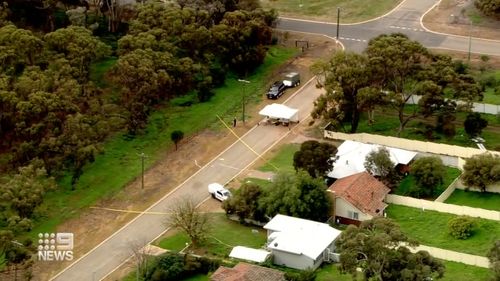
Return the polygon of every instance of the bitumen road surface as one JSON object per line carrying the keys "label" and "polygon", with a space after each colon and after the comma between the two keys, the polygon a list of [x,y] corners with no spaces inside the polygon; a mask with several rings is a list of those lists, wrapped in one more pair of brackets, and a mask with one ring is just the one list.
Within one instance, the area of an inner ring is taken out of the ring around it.
{"label": "bitumen road surface", "polygon": [[[242,137],[244,143],[237,141],[170,193],[147,210],[149,212],[165,212],[179,200],[188,197],[198,204],[209,197],[207,186],[211,182],[226,183],[258,159],[257,153],[262,154],[273,146],[291,132],[288,127],[271,125],[261,125],[254,127]],[[147,214],[141,214],[102,243],[54,277],[53,280],[69,281],[100,280],[110,273],[125,260],[131,256],[131,245],[144,244],[154,240],[167,230],[164,224],[167,215]],[[290,107],[299,109],[299,117],[304,120],[309,115],[313,107],[313,102],[323,91],[315,87],[315,80],[311,80],[294,94],[286,103]]]}
{"label": "bitumen road surface", "polygon": [[[339,34],[339,39],[344,45],[346,50],[360,52],[365,49],[370,39],[382,34],[388,34],[397,32],[405,34],[410,38],[419,42],[429,48],[437,48],[468,52],[470,43],[471,52],[480,54],[500,56],[500,41],[443,34],[429,31],[421,24],[421,17],[439,1],[434,0],[406,0],[400,4],[397,8],[388,14],[380,18],[357,24],[343,24],[340,21]],[[337,25],[334,23],[320,22],[286,18],[280,18],[277,27],[278,29],[326,35],[334,38],[336,37]],[[336,21],[336,15],[333,15],[332,22]]]}

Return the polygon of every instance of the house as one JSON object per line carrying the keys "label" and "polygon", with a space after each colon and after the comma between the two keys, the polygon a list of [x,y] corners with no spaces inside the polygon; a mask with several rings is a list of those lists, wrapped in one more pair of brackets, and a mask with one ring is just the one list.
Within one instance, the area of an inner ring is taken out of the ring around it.
{"label": "house", "polygon": [[[333,158],[334,162],[332,171],[328,173],[328,177],[336,179],[340,179],[351,175],[365,171],[364,163],[367,156],[370,152],[378,150],[382,146],[378,145],[370,144],[347,140],[340,145],[337,150],[336,156]],[[391,161],[395,164],[395,168],[405,173],[408,169],[408,165],[418,153],[416,152],[390,147],[386,147],[389,152]]]}
{"label": "house", "polygon": [[232,268],[221,266],[214,272],[210,278],[211,281],[285,281],[284,272],[277,270],[263,267],[246,263],[241,262]]}
{"label": "house", "polygon": [[386,196],[391,190],[381,182],[365,171],[336,180],[328,189],[333,195],[334,209],[335,218],[337,222],[345,224],[358,224],[362,221],[371,219],[377,216],[382,216],[387,205],[384,201]]}
{"label": "house", "polygon": [[334,254],[335,246],[335,241],[342,232],[331,227],[327,224],[283,215],[278,214],[268,223],[264,227],[267,231],[268,238],[267,249],[272,252],[274,264],[281,265],[301,270],[308,269],[315,269],[320,266],[323,261],[337,261],[338,255]]}

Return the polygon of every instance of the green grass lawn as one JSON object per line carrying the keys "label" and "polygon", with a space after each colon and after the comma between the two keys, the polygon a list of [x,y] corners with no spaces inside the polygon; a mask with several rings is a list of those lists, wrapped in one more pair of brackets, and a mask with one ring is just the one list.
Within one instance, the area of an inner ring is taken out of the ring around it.
{"label": "green grass lawn", "polygon": [[500,194],[496,193],[485,192],[467,191],[456,189],[451,195],[445,202],[450,204],[461,205],[492,210],[500,211]]}
{"label": "green grass lawn", "polygon": [[[443,281],[469,281],[473,280],[478,281],[489,281],[491,277],[491,273],[489,269],[485,268],[478,267],[455,262],[447,261],[442,260],[446,268],[445,273],[442,279],[436,279]],[[330,265],[325,265],[318,269],[316,281],[352,281],[351,275],[347,274],[341,274],[335,263]],[[358,274],[357,280],[362,280],[361,274]]]}
{"label": "green grass lawn", "polygon": [[[366,114],[363,114],[358,127],[358,133],[362,132],[387,136],[397,136],[397,130],[399,126],[399,122],[397,116],[397,111],[392,108],[378,108],[375,112],[375,124],[369,125],[367,121]],[[476,144],[470,140],[463,128],[463,123],[468,113],[457,113],[456,128],[456,134],[452,139],[448,139],[442,135],[434,133],[434,137],[433,142],[454,145],[477,148]],[[485,145],[487,149],[493,149],[497,147],[500,142],[500,118],[494,115],[488,114],[482,114],[480,115],[488,121],[488,127],[483,130],[482,136],[486,141]],[[400,137],[403,138],[424,141],[428,141],[423,134],[425,124],[435,125],[435,117],[431,117],[427,119],[415,119],[410,121],[402,132]],[[409,105],[404,112],[410,112],[414,106]]]}
{"label": "green grass lawn", "polygon": [[[237,222],[228,219],[225,214],[219,213],[214,213],[210,215],[210,223],[211,227],[208,239],[207,240],[204,245],[192,250],[199,254],[219,257],[223,258],[227,257],[234,246],[244,246],[254,248],[260,248],[266,243],[266,231],[259,227],[255,227],[245,226]],[[187,238],[184,234],[177,234],[170,237],[167,237],[158,242],[159,246],[166,249],[180,249],[184,248]],[[256,229],[259,233],[254,233]]]}
{"label": "green grass lawn", "polygon": [[257,169],[263,171],[276,172],[275,166],[282,172],[295,172],[293,165],[293,159],[294,153],[300,150],[300,144],[286,144],[279,147],[277,152],[272,159],[270,159],[267,163]]}
{"label": "green grass lawn", "polygon": [[473,236],[465,240],[458,240],[449,235],[447,225],[449,220],[457,216],[456,215],[427,210],[423,211],[420,209],[397,205],[390,205],[386,210],[387,216],[399,224],[402,230],[409,236],[418,240],[421,244],[475,255],[485,256],[490,248],[494,241],[500,237],[500,224],[496,221],[476,218],[477,225],[474,232]]}
{"label": "green grass lawn", "polygon": [[108,83],[105,79],[105,75],[108,70],[110,70],[112,66],[114,66],[118,59],[117,57],[110,57],[106,59],[92,64],[90,68],[90,78],[97,86],[102,87],[107,87]]}
{"label": "green grass lawn", "polygon": [[[482,102],[485,103],[500,105],[500,96],[499,94],[495,94],[495,89],[492,87],[488,87],[485,89],[484,96]],[[479,77],[482,76],[491,76],[495,77],[496,81],[499,81],[496,83],[500,83],[500,70],[489,70],[484,73],[479,75]]]}
{"label": "green grass lawn", "polygon": [[[431,199],[435,199],[462,173],[459,169],[446,166],[446,174],[443,180],[443,184],[439,185],[436,189],[435,193]],[[416,186],[415,178],[410,174],[401,181],[398,187],[394,190],[394,194],[405,196],[410,196],[410,191],[412,187]]]}
{"label": "green grass lawn", "polygon": [[[40,232],[51,232],[62,222],[79,214],[79,212],[103,198],[111,197],[139,175],[141,170],[141,162],[138,153],[144,152],[148,157],[145,162],[147,168],[163,157],[165,152],[173,146],[169,136],[173,130],[180,130],[184,132],[186,138],[198,131],[208,128],[221,128],[216,113],[229,123],[241,109],[241,98],[233,98],[241,96],[241,83],[237,83],[237,77],[229,77],[224,86],[215,90],[215,94],[209,102],[199,103],[186,107],[169,105],[151,114],[148,125],[144,134],[132,139],[125,138],[120,132],[110,139],[104,144],[104,153],[97,155],[95,162],[86,166],[75,190],[71,190],[70,182],[71,178],[69,174],[59,182],[60,186],[58,190],[47,194],[42,205],[39,210],[35,226],[31,233],[34,238]],[[253,82],[247,85],[247,101],[251,104],[255,104],[261,99],[270,75],[279,66],[296,54],[296,50],[277,47],[271,47],[264,63],[253,74],[246,78]]]}
{"label": "green grass lawn", "polygon": [[281,16],[285,16],[327,21],[337,22],[337,7],[340,7],[340,23],[352,23],[372,19],[388,12],[399,4],[402,0],[379,0],[375,5],[373,2],[364,0],[289,0],[285,1],[281,0],[261,0],[262,7],[270,9],[275,8]]}

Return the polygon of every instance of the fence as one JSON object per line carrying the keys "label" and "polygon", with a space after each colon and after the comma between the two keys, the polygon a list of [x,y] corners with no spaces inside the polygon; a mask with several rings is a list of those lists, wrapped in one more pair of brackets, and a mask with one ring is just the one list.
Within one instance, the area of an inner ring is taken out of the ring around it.
{"label": "fence", "polygon": [[496,211],[482,209],[465,206],[462,206],[433,201],[426,200],[390,194],[388,194],[386,198],[386,202],[398,205],[402,205],[410,207],[419,208],[423,210],[432,210],[440,212],[449,213],[459,215],[467,215],[473,217],[478,217],[486,219],[500,221],[500,212]]}
{"label": "fence", "polygon": [[[500,105],[491,104],[479,103],[474,102],[472,107],[472,111],[474,112],[490,114],[494,114],[495,115],[500,113]],[[412,95],[410,99],[405,103],[410,104],[418,104],[418,102],[421,98],[421,96],[413,95]],[[458,101],[457,103],[460,104],[465,104],[465,102]]]}
{"label": "fence", "polygon": [[457,177],[447,188],[439,197],[435,199],[435,202],[444,202],[455,190],[459,184],[460,182],[460,177]]}
{"label": "fence", "polygon": [[[425,153],[429,153],[441,155],[445,155],[463,158],[468,158],[474,155],[484,153],[484,151],[478,149],[453,145],[441,144],[431,142],[412,140],[394,137],[369,134],[363,133],[349,134],[325,130],[324,131],[324,137],[331,139],[350,140],[359,142],[376,144],[414,151]],[[500,152],[490,151],[489,152],[500,156]],[[461,164],[465,161],[459,161],[459,169]]]}

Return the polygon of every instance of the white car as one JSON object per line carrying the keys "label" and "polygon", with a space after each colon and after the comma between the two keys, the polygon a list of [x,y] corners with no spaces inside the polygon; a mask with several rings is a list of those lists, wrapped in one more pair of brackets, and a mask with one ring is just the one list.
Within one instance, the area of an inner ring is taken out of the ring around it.
{"label": "white car", "polygon": [[230,191],[228,190],[222,185],[218,183],[212,183],[208,185],[208,191],[211,195],[214,198],[220,201],[224,201],[228,199],[231,195]]}

